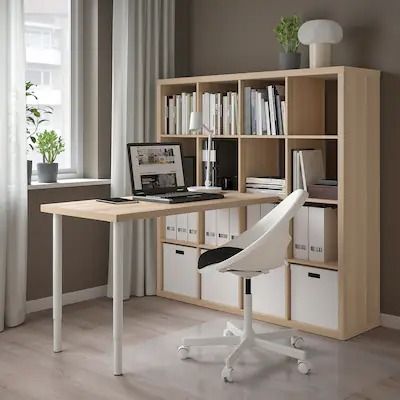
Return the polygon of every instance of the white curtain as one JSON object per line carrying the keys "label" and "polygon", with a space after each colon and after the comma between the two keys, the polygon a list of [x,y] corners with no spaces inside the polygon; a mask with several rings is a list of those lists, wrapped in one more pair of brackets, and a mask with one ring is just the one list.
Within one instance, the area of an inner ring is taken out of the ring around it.
{"label": "white curtain", "polygon": [[26,149],[25,116],[25,56],[23,22],[23,0],[0,0],[0,332],[6,327],[15,326],[23,322],[25,317],[26,293],[27,224],[27,172]]}
{"label": "white curtain", "polygon": [[[113,197],[132,194],[129,174],[126,144],[132,142],[151,142],[156,140],[155,124],[156,79],[174,76],[174,26],[175,0],[113,0],[113,84],[112,118],[111,190]],[[156,230],[154,221],[149,220],[125,224],[123,252],[124,274],[124,299],[132,295],[138,296],[154,295],[156,291]],[[108,294],[112,296],[112,250],[110,245],[110,260]]]}

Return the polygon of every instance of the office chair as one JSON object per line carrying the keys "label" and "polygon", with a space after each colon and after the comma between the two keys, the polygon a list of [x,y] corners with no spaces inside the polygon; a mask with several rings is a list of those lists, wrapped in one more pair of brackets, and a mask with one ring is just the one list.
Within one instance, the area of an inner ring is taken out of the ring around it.
{"label": "office chair", "polygon": [[[181,359],[189,358],[189,348],[195,346],[233,345],[237,348],[226,358],[225,363],[221,376],[225,382],[233,382],[233,365],[245,349],[256,346],[262,349],[297,359],[298,371],[303,374],[309,374],[310,366],[306,358],[306,353],[302,348],[304,342],[295,329],[285,329],[274,332],[259,334],[255,333],[252,326],[252,307],[251,278],[283,265],[286,261],[287,248],[291,239],[289,232],[289,223],[308,197],[308,193],[302,190],[296,190],[287,197],[269,213],[249,229],[223,246],[206,252],[201,255],[198,262],[199,273],[211,268],[221,272],[229,272],[244,278],[244,325],[242,330],[228,321],[222,337],[196,338],[183,338],[183,345],[178,348],[178,353]],[[275,342],[281,339],[290,339],[290,343],[286,344]]]}

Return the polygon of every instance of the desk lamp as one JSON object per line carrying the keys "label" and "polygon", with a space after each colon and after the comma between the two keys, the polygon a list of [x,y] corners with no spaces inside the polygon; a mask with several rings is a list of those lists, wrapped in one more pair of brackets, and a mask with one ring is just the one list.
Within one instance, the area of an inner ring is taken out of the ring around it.
{"label": "desk lamp", "polygon": [[207,131],[208,135],[207,153],[206,168],[205,186],[195,186],[187,188],[189,191],[208,192],[214,192],[214,193],[222,191],[222,187],[212,186],[211,181],[211,149],[213,132],[206,125],[202,123],[202,112],[191,112],[189,126],[189,131],[192,132],[200,131],[203,127]]}

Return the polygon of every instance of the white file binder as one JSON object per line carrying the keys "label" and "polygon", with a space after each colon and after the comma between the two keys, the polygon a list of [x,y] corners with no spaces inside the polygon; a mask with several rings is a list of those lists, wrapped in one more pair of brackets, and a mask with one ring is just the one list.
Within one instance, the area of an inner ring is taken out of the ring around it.
{"label": "white file binder", "polygon": [[165,238],[168,239],[176,240],[177,238],[176,226],[176,222],[177,220],[176,215],[170,215],[172,216],[167,216],[165,219]]}
{"label": "white file binder", "polygon": [[183,241],[187,241],[188,239],[187,229],[188,227],[188,218],[187,214],[178,214],[177,217],[177,240]]}
{"label": "white file binder", "polygon": [[198,212],[193,212],[195,213],[191,213],[187,214],[187,233],[188,241],[196,243],[198,240]]}
{"label": "white file binder", "polygon": [[296,215],[293,220],[293,254],[294,258],[298,259],[309,260],[309,207],[303,206]]}
{"label": "white file binder", "polygon": [[229,240],[231,240],[239,236],[240,234],[240,208],[230,208],[229,211]]}
{"label": "white file binder", "polygon": [[330,207],[309,207],[309,260],[320,262],[337,261],[337,209]]}
{"label": "white file binder", "polygon": [[230,229],[229,224],[230,218],[229,213],[229,209],[218,209],[216,214],[217,216],[217,224],[216,222],[217,230],[217,245],[220,246],[224,244],[229,241]]}
{"label": "white file binder", "polygon": [[210,211],[205,211],[205,244],[216,246],[217,244],[217,228],[217,214],[216,210],[208,210]]}

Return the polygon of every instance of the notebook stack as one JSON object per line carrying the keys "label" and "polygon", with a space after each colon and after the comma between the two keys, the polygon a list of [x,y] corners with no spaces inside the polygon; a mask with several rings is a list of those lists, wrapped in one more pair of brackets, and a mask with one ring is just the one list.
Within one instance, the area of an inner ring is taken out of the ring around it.
{"label": "notebook stack", "polygon": [[285,195],[286,190],[285,183],[285,179],[277,177],[246,177],[246,192],[251,193],[262,193],[281,197]]}

